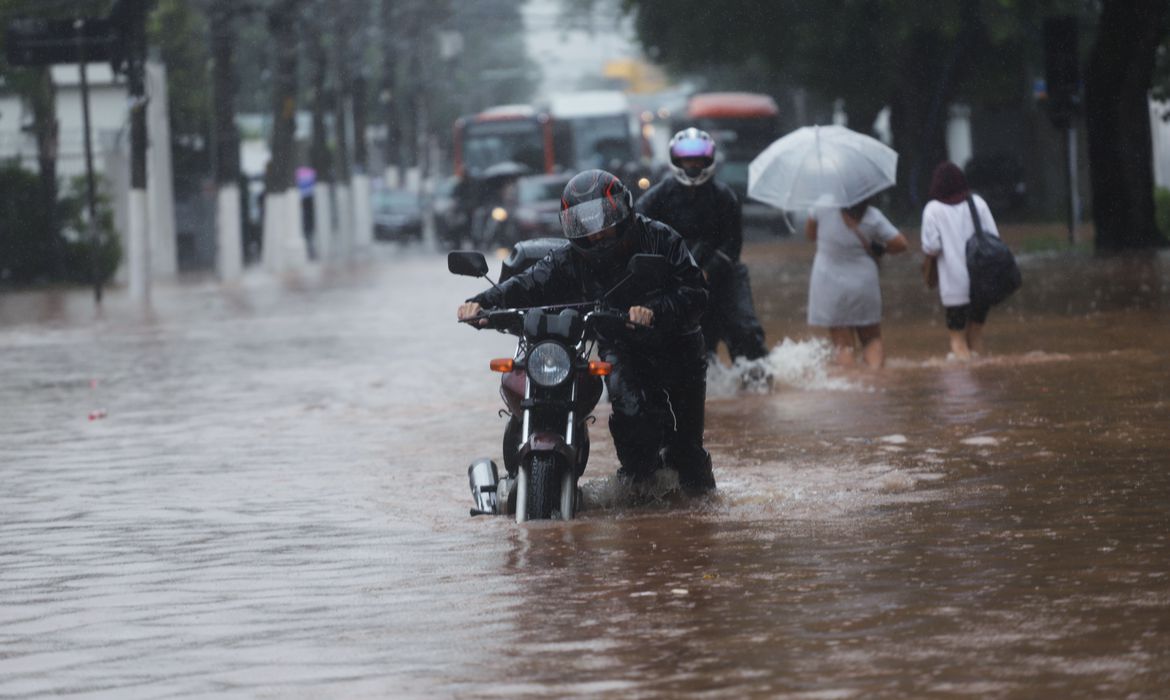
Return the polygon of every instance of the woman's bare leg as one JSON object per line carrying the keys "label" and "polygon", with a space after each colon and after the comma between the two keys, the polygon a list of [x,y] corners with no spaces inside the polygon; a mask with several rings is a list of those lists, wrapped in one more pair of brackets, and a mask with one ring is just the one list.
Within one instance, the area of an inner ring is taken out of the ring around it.
{"label": "woman's bare leg", "polygon": [[857,334],[862,346],[862,355],[867,366],[872,369],[881,369],[884,365],[884,347],[881,335],[880,323],[871,326],[857,327]]}
{"label": "woman's bare leg", "polygon": [[970,349],[967,342],[966,330],[948,330],[950,341],[951,352],[957,359],[964,360],[968,360],[971,358]]}
{"label": "woman's bare leg", "polygon": [[834,349],[834,359],[836,363],[844,367],[850,367],[854,366],[854,338],[853,329],[848,327],[831,327],[829,330],[830,339]]}
{"label": "woman's bare leg", "polygon": [[983,349],[982,334],[984,324],[969,321],[966,330],[966,341],[969,348],[972,353],[983,354]]}

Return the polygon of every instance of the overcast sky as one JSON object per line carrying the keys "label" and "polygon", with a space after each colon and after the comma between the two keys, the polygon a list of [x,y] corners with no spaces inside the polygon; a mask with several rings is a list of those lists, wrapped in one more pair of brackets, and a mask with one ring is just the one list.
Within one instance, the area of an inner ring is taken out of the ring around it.
{"label": "overcast sky", "polygon": [[540,93],[547,94],[573,88],[578,80],[585,75],[600,75],[603,64],[608,60],[639,55],[631,22],[615,10],[616,4],[608,0],[597,3],[603,7],[594,13],[594,32],[568,28],[560,16],[560,0],[528,0],[522,9],[527,31],[526,42],[529,55],[542,69],[543,77]]}

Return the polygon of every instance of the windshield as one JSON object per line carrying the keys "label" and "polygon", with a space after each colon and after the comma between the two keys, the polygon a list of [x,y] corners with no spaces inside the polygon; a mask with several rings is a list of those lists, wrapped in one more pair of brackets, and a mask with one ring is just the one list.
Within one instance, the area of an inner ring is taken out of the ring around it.
{"label": "windshield", "polygon": [[463,160],[469,173],[477,174],[495,164],[512,161],[522,164],[537,172],[544,170],[543,139],[539,124],[534,120],[522,119],[468,124],[465,128],[463,139]]}
{"label": "windshield", "polygon": [[615,161],[621,164],[635,159],[627,116],[623,114],[571,119],[574,160],[578,169],[598,168],[605,169],[612,167]]}

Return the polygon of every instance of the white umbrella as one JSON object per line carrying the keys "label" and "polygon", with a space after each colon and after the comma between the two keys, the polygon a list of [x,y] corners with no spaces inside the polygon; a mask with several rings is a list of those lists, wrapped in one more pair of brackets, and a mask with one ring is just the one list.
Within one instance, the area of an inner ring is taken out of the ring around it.
{"label": "white umbrella", "polygon": [[812,207],[831,207],[842,208],[854,205],[895,184],[898,153],[876,139],[840,126],[802,127],[772,143],[750,163],[748,174],[748,197],[785,210],[797,210]]}

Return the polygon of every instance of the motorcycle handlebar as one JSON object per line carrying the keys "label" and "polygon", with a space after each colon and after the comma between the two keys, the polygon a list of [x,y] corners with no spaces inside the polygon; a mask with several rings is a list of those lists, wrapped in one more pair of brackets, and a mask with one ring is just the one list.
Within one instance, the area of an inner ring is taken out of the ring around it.
{"label": "motorcycle handlebar", "polygon": [[637,324],[631,321],[628,314],[612,309],[593,311],[586,315],[586,324],[603,332],[607,330],[616,330],[620,333],[632,333],[639,335],[652,331],[654,327]]}
{"label": "motorcycle handlebar", "polygon": [[[587,313],[584,318],[587,327],[602,332],[619,333],[640,335],[652,331],[654,327],[637,324],[629,319],[628,313],[615,309],[596,309]],[[492,329],[517,334],[522,333],[524,313],[531,309],[497,309],[483,311],[476,316],[459,321],[480,329]]]}
{"label": "motorcycle handlebar", "polygon": [[521,326],[523,315],[521,310],[513,309],[504,309],[500,310],[486,310],[471,318],[459,320],[462,323],[466,323],[480,329],[486,328],[511,332],[518,332]]}

